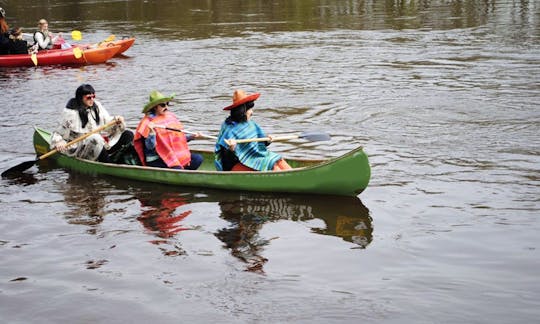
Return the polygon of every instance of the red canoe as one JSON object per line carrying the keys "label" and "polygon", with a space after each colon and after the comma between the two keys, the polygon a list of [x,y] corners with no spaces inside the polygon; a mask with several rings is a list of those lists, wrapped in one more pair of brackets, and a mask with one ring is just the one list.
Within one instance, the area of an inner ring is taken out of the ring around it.
{"label": "red canoe", "polygon": [[[81,49],[82,55],[76,55],[74,48],[64,49],[56,49],[39,51],[37,54],[37,65],[73,65],[96,64],[103,63],[115,56],[117,52],[122,49],[120,45],[114,45],[95,48]],[[34,66],[34,63],[31,58],[31,54],[15,54],[13,55],[0,55],[0,67]]]}

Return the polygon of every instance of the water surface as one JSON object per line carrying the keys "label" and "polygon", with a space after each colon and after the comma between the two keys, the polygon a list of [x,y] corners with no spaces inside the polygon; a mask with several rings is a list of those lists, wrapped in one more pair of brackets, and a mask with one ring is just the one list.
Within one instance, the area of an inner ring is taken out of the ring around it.
{"label": "water surface", "polygon": [[[137,42],[124,56],[101,65],[75,67],[0,68],[2,97],[0,170],[34,158],[31,140],[33,125],[53,129],[59,113],[78,85],[89,81],[97,90],[97,96],[111,113],[122,114],[130,124],[137,124],[150,90],[177,94],[174,109],[188,129],[216,135],[235,88],[261,92],[253,117],[272,135],[314,129],[329,132],[331,142],[309,143],[298,141],[271,144],[273,149],[287,156],[315,158],[336,156],[362,145],[372,162],[372,180],[367,190],[356,198],[342,198],[213,191],[197,188],[179,188],[74,174],[44,162],[14,179],[0,180],[0,202],[4,211],[0,220],[0,312],[5,322],[175,322],[184,321],[336,323],[354,321],[373,323],[535,322],[539,315],[540,285],[538,281],[539,182],[540,66],[538,3],[527,1],[394,2],[356,1],[211,1],[190,3],[170,1],[48,1],[45,5],[25,0],[4,4],[10,23],[31,30],[39,18],[47,17],[53,30],[81,30],[85,41],[99,41],[111,34],[137,36]],[[201,140],[193,146],[210,149],[213,143]]]}

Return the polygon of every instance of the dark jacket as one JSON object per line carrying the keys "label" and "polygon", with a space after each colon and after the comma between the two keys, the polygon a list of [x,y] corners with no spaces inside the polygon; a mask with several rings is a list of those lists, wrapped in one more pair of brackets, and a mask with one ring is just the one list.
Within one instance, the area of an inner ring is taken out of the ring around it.
{"label": "dark jacket", "polygon": [[9,34],[7,33],[0,33],[0,55],[9,53]]}
{"label": "dark jacket", "polygon": [[9,54],[28,54],[28,45],[27,41],[18,39],[10,39],[9,42],[8,46]]}

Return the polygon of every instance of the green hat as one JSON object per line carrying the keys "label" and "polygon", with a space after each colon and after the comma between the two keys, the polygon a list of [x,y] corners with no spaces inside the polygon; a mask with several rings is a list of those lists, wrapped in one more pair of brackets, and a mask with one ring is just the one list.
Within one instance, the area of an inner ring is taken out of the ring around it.
{"label": "green hat", "polygon": [[161,93],[155,90],[150,93],[149,97],[149,101],[144,107],[142,111],[142,113],[146,113],[152,108],[161,103],[162,103],[170,101],[174,98],[175,94],[174,93],[172,94],[168,97],[166,97]]}

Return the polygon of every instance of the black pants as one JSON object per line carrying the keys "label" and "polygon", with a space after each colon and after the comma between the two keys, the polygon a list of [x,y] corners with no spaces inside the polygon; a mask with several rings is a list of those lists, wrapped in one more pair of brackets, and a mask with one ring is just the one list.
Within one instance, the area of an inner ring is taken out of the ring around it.
{"label": "black pants", "polygon": [[133,132],[129,130],[124,130],[121,135],[117,143],[110,148],[109,150],[103,149],[100,154],[98,158],[98,161],[102,162],[109,163],[111,162],[111,158],[109,158],[125,146],[132,143],[134,138]]}
{"label": "black pants", "polygon": [[[190,164],[185,167],[186,170],[197,170],[202,163],[203,159],[202,155],[196,153],[192,153],[191,155],[191,159]],[[151,162],[146,162],[146,165],[149,166],[163,168],[169,168],[161,158],[160,158],[156,160]],[[176,167],[171,167],[174,169],[184,169],[180,166],[174,166]]]}

